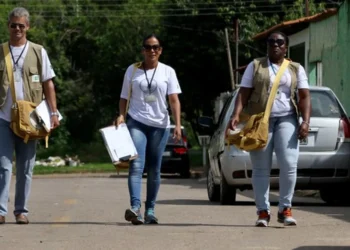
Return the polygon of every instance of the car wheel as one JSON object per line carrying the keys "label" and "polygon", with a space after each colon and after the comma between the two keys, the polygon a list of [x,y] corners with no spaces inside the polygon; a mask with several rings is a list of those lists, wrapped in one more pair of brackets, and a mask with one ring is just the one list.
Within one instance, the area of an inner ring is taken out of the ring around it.
{"label": "car wheel", "polygon": [[343,194],[341,190],[349,190],[349,184],[341,186],[340,186],[337,188],[324,188],[319,190],[320,192],[320,196],[323,201],[330,205],[350,205],[350,197],[346,195]]}
{"label": "car wheel", "polygon": [[222,172],[221,173],[220,192],[220,201],[221,205],[231,205],[235,204],[236,200],[236,188],[233,187],[228,184]]}
{"label": "car wheel", "polygon": [[211,202],[216,202],[220,200],[220,186],[216,184],[215,185],[214,178],[211,168],[209,168],[207,176],[207,189],[208,197]]}

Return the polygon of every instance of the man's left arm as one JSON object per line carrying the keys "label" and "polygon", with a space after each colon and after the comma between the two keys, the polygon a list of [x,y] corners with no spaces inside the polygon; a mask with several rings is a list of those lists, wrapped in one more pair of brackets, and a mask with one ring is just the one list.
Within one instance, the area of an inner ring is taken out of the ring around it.
{"label": "man's left arm", "polygon": [[60,124],[58,117],[57,106],[56,98],[55,87],[53,82],[52,79],[46,80],[48,81],[43,82],[43,89],[46,100],[50,108],[51,112],[51,129],[53,129],[57,128]]}

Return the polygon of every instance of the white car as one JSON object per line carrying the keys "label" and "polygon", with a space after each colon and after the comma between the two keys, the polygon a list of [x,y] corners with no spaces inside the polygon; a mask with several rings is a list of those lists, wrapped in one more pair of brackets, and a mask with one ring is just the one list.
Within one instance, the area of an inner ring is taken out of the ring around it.
{"label": "white car", "polygon": [[[350,122],[348,116],[340,102],[332,90],[326,87],[310,87],[312,107],[308,139],[304,142],[300,142],[300,154],[298,164],[296,189],[305,189],[320,190],[321,197],[326,203],[345,202],[350,202],[350,196],[345,194],[350,188]],[[217,124],[213,124],[213,119],[209,117],[199,117],[199,123],[202,127],[213,131],[208,149],[209,165],[207,171],[207,186],[208,196],[210,201],[220,201],[221,204],[234,204],[236,200],[236,189],[242,190],[252,189],[251,179],[252,175],[252,168],[250,160],[249,153],[232,146],[225,145],[225,132],[234,108],[235,98],[239,90],[235,90],[227,100],[222,110]],[[274,154],[270,181],[271,189],[278,189],[279,181],[279,170],[275,156]]]}

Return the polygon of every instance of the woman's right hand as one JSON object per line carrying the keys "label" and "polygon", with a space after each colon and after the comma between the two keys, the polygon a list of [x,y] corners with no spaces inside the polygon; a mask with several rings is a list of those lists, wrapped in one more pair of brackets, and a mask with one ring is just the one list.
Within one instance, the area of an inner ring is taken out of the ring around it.
{"label": "woman's right hand", "polygon": [[118,127],[121,123],[125,123],[125,120],[123,115],[119,115],[115,121],[114,120],[114,125]]}
{"label": "woman's right hand", "polygon": [[230,122],[229,122],[227,130],[229,129],[234,130],[235,130],[239,122],[239,115],[233,115],[231,118]]}

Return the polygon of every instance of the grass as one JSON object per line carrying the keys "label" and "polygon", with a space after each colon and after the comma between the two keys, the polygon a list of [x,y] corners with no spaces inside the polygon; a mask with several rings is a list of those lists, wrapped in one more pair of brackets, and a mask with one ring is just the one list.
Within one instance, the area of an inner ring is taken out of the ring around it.
{"label": "grass", "polygon": [[110,163],[91,163],[89,164],[85,164],[81,166],[73,167],[66,167],[68,166],[60,167],[55,167],[39,166],[35,166],[34,171],[34,175],[56,174],[79,173],[105,173],[116,172],[116,170],[114,166]]}
{"label": "grass", "polygon": [[[35,166],[34,171],[34,175],[60,174],[79,173],[117,173],[115,168],[110,161],[109,156],[103,144],[99,143],[95,143],[97,144],[92,144],[81,147],[70,155],[74,155],[77,154],[82,162],[86,163],[81,166],[73,167],[69,167],[67,166],[61,167]],[[202,166],[202,150],[194,148],[189,150],[190,162],[192,167],[197,167]],[[53,148],[48,148],[51,150],[39,150],[37,156],[37,160],[46,158],[49,156],[64,156],[63,152],[67,152],[68,150]],[[15,174],[15,167],[13,171]],[[122,172],[123,170],[119,171]]]}

